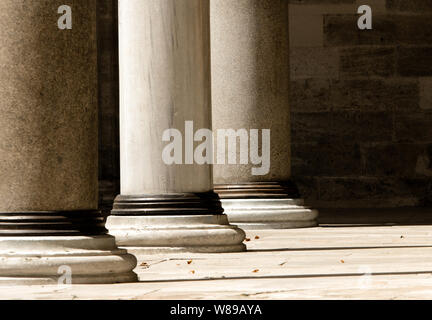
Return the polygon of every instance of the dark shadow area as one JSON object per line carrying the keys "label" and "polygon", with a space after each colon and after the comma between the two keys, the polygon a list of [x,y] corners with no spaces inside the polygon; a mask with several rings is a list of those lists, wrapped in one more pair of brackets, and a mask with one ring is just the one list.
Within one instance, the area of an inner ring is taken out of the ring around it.
{"label": "dark shadow area", "polygon": [[398,245],[394,246],[375,246],[353,247],[318,247],[296,248],[286,248],[264,249],[255,249],[257,250],[251,249],[247,250],[247,252],[255,253],[266,252],[288,252],[293,251],[291,252],[300,251],[320,251],[343,250],[357,250],[380,249],[392,249],[415,248],[431,248],[432,245],[411,245],[403,246]]}
{"label": "dark shadow area", "polygon": [[119,164],[119,76],[118,39],[118,0],[98,0],[98,22],[97,26],[98,30],[98,99],[99,115],[98,119],[99,123],[99,205],[101,210],[106,214],[110,212],[115,197],[119,192],[120,169]]}
{"label": "dark shadow area", "polygon": [[408,207],[404,208],[399,208],[357,209],[319,209],[320,213],[318,220],[320,227],[356,227],[387,226],[432,225],[432,208],[422,207]]}

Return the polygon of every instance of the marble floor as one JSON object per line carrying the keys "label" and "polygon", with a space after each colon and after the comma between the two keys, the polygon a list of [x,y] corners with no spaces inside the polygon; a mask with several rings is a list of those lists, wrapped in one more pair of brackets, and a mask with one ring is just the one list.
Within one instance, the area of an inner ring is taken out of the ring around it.
{"label": "marble floor", "polygon": [[[0,287],[0,299],[432,299],[432,225],[429,221],[429,210],[417,212],[400,211],[400,220],[396,213],[392,216],[395,222],[386,223],[382,221],[370,219],[362,222],[354,219],[355,223],[349,223],[349,219],[340,223],[333,216],[322,215],[328,221],[321,221],[321,227],[307,229],[248,232],[247,239],[248,252],[225,254],[183,254],[140,257],[136,271],[140,278],[140,283],[107,285],[99,285],[9,287]],[[372,215],[376,219],[380,215]],[[359,213],[358,217],[365,216]]]}

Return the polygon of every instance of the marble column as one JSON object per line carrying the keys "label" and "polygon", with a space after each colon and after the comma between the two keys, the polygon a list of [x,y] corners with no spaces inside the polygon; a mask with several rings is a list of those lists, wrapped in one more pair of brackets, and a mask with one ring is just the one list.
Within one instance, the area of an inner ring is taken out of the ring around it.
{"label": "marble column", "polygon": [[[199,129],[211,129],[209,0],[119,0],[120,80],[120,124],[121,194],[116,198],[111,215],[108,219],[108,228],[116,237],[117,243],[135,254],[166,252],[227,252],[244,250],[244,232],[228,223],[227,217],[223,212],[218,196],[213,191],[212,164],[198,164],[190,159],[191,151],[198,143],[188,142],[193,136],[185,130],[187,120],[193,127],[193,132]],[[176,129],[181,133],[180,164],[167,165],[162,156],[169,142],[163,140],[164,132],[169,129]]]}
{"label": "marble column", "polygon": [[110,283],[135,281],[138,277],[131,271],[136,265],[136,258],[116,246],[114,237],[108,235],[104,226],[105,218],[98,212],[97,161],[97,129],[96,46],[96,0],[69,0],[68,5],[72,7],[73,29],[59,30],[57,22],[60,17],[58,7],[64,3],[56,0],[1,0],[0,7],[0,170],[0,284]]}
{"label": "marble column", "polygon": [[[254,175],[251,169],[258,166],[251,164],[219,164],[214,167],[215,190],[219,193],[226,213],[231,221],[246,229],[311,227],[316,225],[317,211],[304,207],[294,183],[290,178],[290,137],[289,78],[288,0],[211,0],[211,19],[213,130],[226,129],[270,129],[270,149],[269,153],[270,165],[268,172],[263,171],[260,175]],[[237,159],[240,159],[240,148],[237,148]]]}

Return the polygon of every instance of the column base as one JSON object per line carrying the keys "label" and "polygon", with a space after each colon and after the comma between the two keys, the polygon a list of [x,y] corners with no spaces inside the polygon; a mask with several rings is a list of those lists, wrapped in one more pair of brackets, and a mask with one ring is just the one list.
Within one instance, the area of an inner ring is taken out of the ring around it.
{"label": "column base", "polygon": [[136,258],[116,246],[114,237],[106,235],[92,237],[78,236],[27,237],[0,237],[0,285],[44,285],[70,283],[61,281],[64,272],[70,270],[70,279],[72,284],[104,284],[137,281],[137,275],[132,271],[136,265]]}
{"label": "column base", "polygon": [[[205,194],[181,194],[157,196],[135,197],[126,197],[120,196],[116,198],[112,215],[107,218],[107,226],[111,234],[115,236],[118,245],[125,248],[131,253],[137,255],[186,252],[197,253],[209,253],[238,252],[245,251],[246,247],[243,243],[245,236],[244,231],[233,225],[229,224],[227,216],[223,214],[219,199],[215,193],[207,193]],[[209,214],[213,211],[217,214]]]}
{"label": "column base", "polygon": [[137,275],[132,271],[137,263],[136,258],[116,246],[114,237],[106,234],[107,230],[104,227],[104,217],[98,212],[81,211],[83,212],[46,212],[12,213],[0,213],[0,285],[44,285],[67,284],[104,284],[137,281]]}
{"label": "column base", "polygon": [[288,182],[284,183],[276,183],[252,183],[237,185],[216,185],[215,190],[219,195],[225,212],[228,216],[230,222],[234,223],[243,229],[247,230],[262,229],[285,229],[315,227],[317,224],[318,211],[304,206],[304,201],[299,198],[298,192],[294,184]]}

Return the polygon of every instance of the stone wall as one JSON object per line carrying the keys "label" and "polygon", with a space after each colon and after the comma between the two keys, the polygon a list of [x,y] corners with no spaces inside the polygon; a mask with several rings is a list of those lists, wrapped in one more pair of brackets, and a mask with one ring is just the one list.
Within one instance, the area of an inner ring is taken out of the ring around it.
{"label": "stone wall", "polygon": [[[293,175],[307,201],[312,205],[320,207],[406,206],[431,204],[432,195],[432,30],[430,24],[432,20],[432,0],[372,0],[368,1],[342,0],[290,0],[291,88]],[[99,170],[102,204],[110,206],[113,198],[119,191],[118,92],[117,11],[116,0],[99,0],[99,49],[100,163]],[[373,10],[373,31],[360,31],[357,27],[357,8],[363,4],[369,4]]]}
{"label": "stone wall", "polygon": [[[384,207],[422,205],[430,204],[432,187],[432,0],[360,0],[290,0],[291,88],[293,175],[303,194],[310,204],[320,207]],[[373,11],[373,30],[360,31],[357,26],[357,8],[364,4],[370,5]]]}

